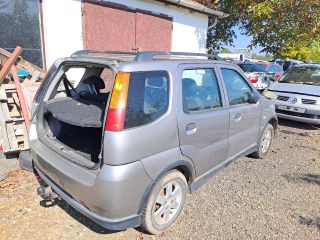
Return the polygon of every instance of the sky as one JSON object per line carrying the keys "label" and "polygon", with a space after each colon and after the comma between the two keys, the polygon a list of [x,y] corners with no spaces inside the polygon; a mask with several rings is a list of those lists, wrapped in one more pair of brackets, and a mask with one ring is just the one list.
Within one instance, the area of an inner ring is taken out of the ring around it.
{"label": "sky", "polygon": [[[232,51],[235,48],[247,48],[250,43],[251,43],[252,37],[248,36],[243,34],[239,28],[240,27],[235,27],[234,30],[238,38],[234,39],[234,43],[235,47],[226,46],[226,48]],[[264,55],[264,53],[260,53],[260,51],[263,49],[259,46],[252,49],[254,53],[261,55]]]}

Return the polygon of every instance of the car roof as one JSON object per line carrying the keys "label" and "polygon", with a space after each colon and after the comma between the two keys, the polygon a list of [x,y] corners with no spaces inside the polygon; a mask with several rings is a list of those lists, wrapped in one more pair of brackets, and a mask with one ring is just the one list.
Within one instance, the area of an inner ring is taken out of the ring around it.
{"label": "car roof", "polygon": [[313,67],[320,68],[320,64],[305,63],[301,64],[299,64],[292,67],[292,68],[307,67]]}
{"label": "car roof", "polygon": [[179,65],[186,64],[210,64],[214,65],[218,64],[228,66],[234,66],[240,69],[236,64],[228,62],[222,61],[203,59],[156,59],[158,60],[138,61],[127,62],[119,64],[118,69],[120,71],[126,71],[130,72],[135,71],[142,71],[163,70],[175,70]]}

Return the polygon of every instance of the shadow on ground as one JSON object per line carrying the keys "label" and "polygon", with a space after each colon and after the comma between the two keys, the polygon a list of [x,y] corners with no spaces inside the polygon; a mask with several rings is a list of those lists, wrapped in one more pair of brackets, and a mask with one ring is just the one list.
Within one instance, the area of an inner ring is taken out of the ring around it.
{"label": "shadow on ground", "polygon": [[304,183],[308,183],[318,185],[320,186],[320,175],[312,174],[304,174],[297,173],[293,174],[286,174],[282,176],[287,179],[289,182]]}
{"label": "shadow on ground", "polygon": [[316,219],[306,218],[302,216],[299,216],[299,223],[305,226],[310,227],[316,227],[320,232],[320,217],[314,218]]}
{"label": "shadow on ground", "polygon": [[85,226],[92,231],[99,234],[111,234],[116,233],[122,231],[115,231],[106,229],[102,227],[96,223],[92,220],[80,213],[73,208],[66,202],[62,199],[57,199],[52,201],[48,201],[44,200],[40,201],[40,205],[45,208],[49,208],[57,205],[58,206],[63,210],[70,216],[81,224]]}

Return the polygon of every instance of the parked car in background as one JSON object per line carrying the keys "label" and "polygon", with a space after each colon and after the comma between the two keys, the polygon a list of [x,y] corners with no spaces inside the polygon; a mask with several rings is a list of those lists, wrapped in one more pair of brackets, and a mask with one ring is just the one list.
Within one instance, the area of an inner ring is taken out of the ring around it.
{"label": "parked car in background", "polygon": [[276,64],[282,67],[285,61],[284,59],[275,59],[269,62],[275,64]]}
{"label": "parked car in background", "polygon": [[277,82],[273,84],[262,93],[266,97],[274,100],[277,114],[279,118],[283,118],[318,125],[320,124],[320,64],[302,64],[293,67],[286,72]]}
{"label": "parked car in background", "polygon": [[282,66],[283,67],[283,71],[286,71],[292,67],[298,65],[298,64],[302,64],[305,62],[301,61],[292,59],[289,59],[285,61]]}
{"label": "parked car in background", "polygon": [[250,82],[254,85],[256,89],[260,90],[264,90],[266,88],[273,82],[280,78],[283,73],[282,67],[276,64],[274,64],[267,62],[248,62],[244,63],[240,63],[238,64],[240,67],[244,72]]}
{"label": "parked car in background", "polygon": [[[215,61],[190,57],[176,58],[172,53],[148,52],[132,53],[133,58],[114,56],[106,52],[97,52],[98,56],[93,55],[94,51],[81,51],[71,57],[57,60],[37,93],[32,110],[33,117],[29,135],[34,170],[41,185],[37,192],[45,199],[51,199],[58,195],[73,207],[105,228],[117,230],[140,226],[152,234],[158,234],[169,228],[176,220],[182,210],[188,192],[193,192],[199,188],[218,172],[238,157],[250,154],[258,159],[266,155],[271,144],[277,124],[277,119],[272,101],[262,97],[248,81],[239,66],[223,61]],[[161,59],[154,59],[160,55]]]}

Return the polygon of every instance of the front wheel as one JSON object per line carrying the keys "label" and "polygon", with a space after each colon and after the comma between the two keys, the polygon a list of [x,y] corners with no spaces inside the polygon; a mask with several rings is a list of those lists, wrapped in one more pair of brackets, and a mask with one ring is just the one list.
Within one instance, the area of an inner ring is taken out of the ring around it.
{"label": "front wheel", "polygon": [[187,183],[185,178],[183,174],[176,170],[172,170],[167,173],[161,177],[154,187],[150,195],[143,212],[142,216],[141,227],[148,232],[152,234],[159,234],[167,229],[175,222],[182,210],[186,198],[187,190]]}
{"label": "front wheel", "polygon": [[250,155],[254,156],[253,157],[259,158],[263,158],[267,153],[271,146],[272,141],[274,136],[274,130],[273,126],[269,123],[268,123],[265,128],[259,141],[258,146],[258,150]]}

